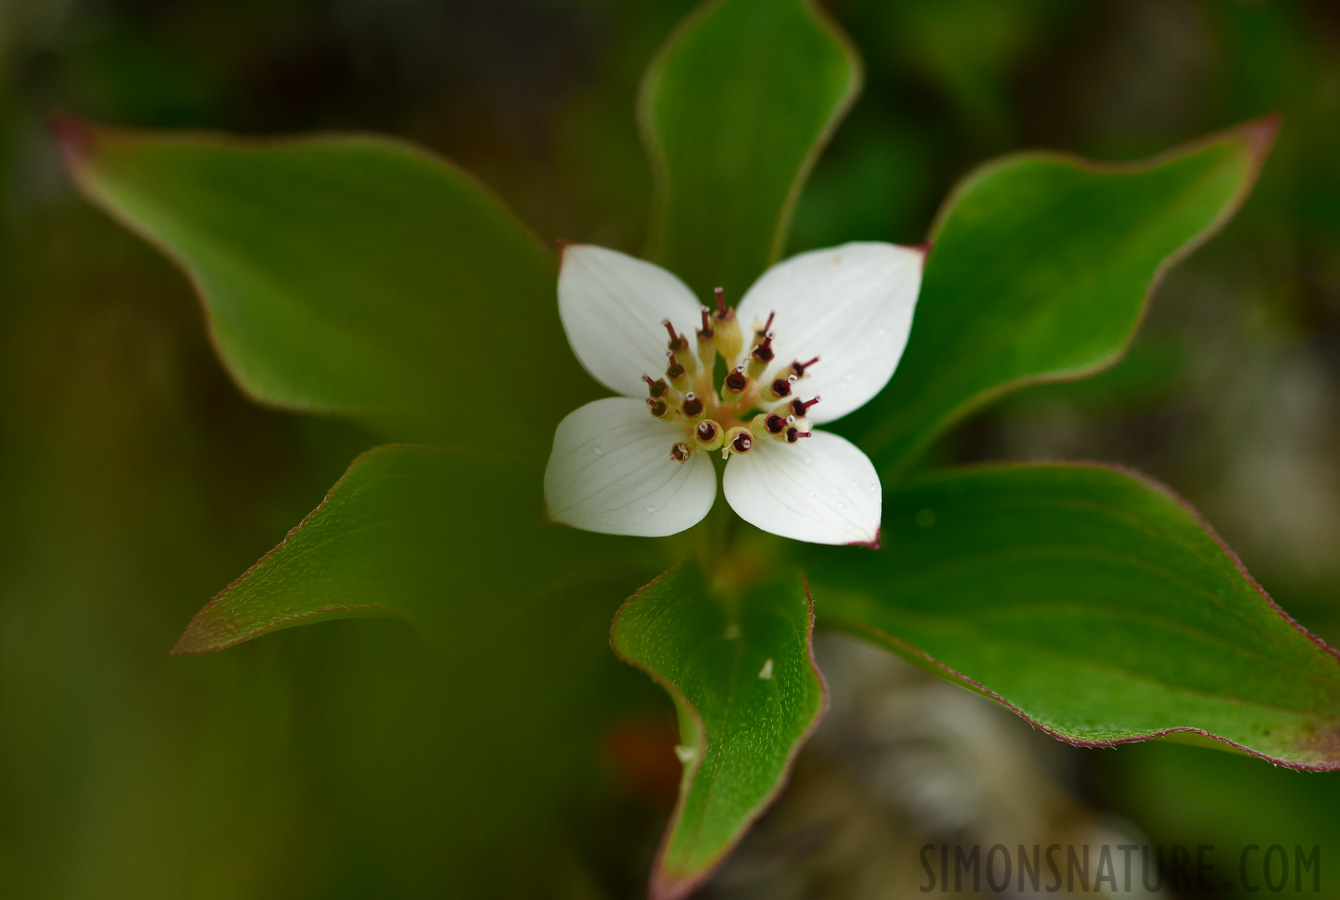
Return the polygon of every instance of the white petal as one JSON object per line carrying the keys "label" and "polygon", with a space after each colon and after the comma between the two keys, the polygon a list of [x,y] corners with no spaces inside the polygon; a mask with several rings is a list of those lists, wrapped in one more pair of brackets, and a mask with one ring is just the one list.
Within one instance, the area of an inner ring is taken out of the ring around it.
{"label": "white petal", "polygon": [[621,397],[600,399],[582,406],[561,420],[543,481],[549,518],[581,529],[603,533],[653,537],[672,535],[693,526],[709,512],[716,494],[716,477],[708,453],[696,453],[684,464],[669,458],[674,443],[683,439],[682,427],[653,418],[644,401]]}
{"label": "white petal", "polygon": [[728,462],[723,482],[726,499],[738,515],[758,528],[788,538],[821,544],[878,544],[882,505],[879,478],[873,465],[862,451],[838,435],[818,431],[794,444],[763,439],[748,454],[733,454]]}
{"label": "white petal", "polygon": [[578,359],[592,376],[615,392],[634,397],[645,396],[644,373],[658,379],[667,367],[668,334],[661,323],[668,318],[680,334],[688,334],[691,353],[695,347],[694,329],[699,325],[701,305],[687,286],[673,274],[650,263],[613,250],[592,245],[570,244],[563,248],[558,284],[559,314],[567,336]]}
{"label": "white petal", "polygon": [[769,313],[776,312],[772,328],[777,361],[782,364],[820,357],[795,390],[804,400],[819,395],[823,400],[810,411],[809,418],[816,423],[829,422],[859,408],[880,392],[890,379],[906,346],[921,281],[924,250],[884,243],[864,242],[804,253],[772,266],[748,291],[737,308],[742,329],[749,329],[755,320],[766,321]]}

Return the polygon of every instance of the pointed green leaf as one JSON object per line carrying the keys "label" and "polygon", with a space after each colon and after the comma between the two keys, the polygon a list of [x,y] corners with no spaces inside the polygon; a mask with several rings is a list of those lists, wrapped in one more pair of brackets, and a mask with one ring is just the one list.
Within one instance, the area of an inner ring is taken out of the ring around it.
{"label": "pointed green leaf", "polygon": [[615,618],[610,643],[620,658],[649,673],[674,699],[679,715],[684,766],[678,802],[664,837],[652,876],[651,897],[656,900],[688,896],[708,875],[780,790],[793,758],[825,709],[825,688],[811,656],[812,610],[807,589],[799,580],[783,580],[742,590],[708,583],[695,564],[672,569],[628,600]]}
{"label": "pointed green leaf", "polygon": [[937,218],[910,341],[888,390],[853,417],[848,428],[886,474],[901,470],[944,429],[994,398],[1030,383],[1076,379],[1096,373],[1120,359],[1139,324],[1148,296],[1167,268],[1222,227],[1248,193],[1277,129],[1276,119],[1262,119],[1137,165],[1100,165],[1056,154],[1026,153],[988,163],[968,176],[951,195]]}
{"label": "pointed green leaf", "polygon": [[297,411],[347,415],[371,422],[393,436],[462,445],[518,440],[554,424],[500,416],[484,427],[460,428],[461,397],[468,394],[471,410],[494,407],[533,390],[534,372],[586,384],[563,339],[554,299],[555,257],[470,176],[409,145],[368,136],[256,141],[202,134],[166,134],[94,127],[67,118],[56,127],[79,185],[90,198],[165,252],[188,273],[203,300],[215,346],[241,388],[259,402]]}
{"label": "pointed green leaf", "polygon": [[[398,645],[411,656],[390,671],[367,672],[368,661],[352,662],[348,681],[320,685],[322,697],[368,702],[366,693],[380,699],[321,761],[358,775],[350,794],[372,793],[365,810],[415,815],[424,826],[425,845],[404,852],[367,840],[365,824],[344,823],[371,861],[411,859],[427,871],[443,870],[463,896],[492,895],[502,848],[542,835],[566,800],[591,783],[601,732],[631,696],[629,672],[608,653],[608,622],[621,597],[648,573],[624,563],[577,571],[566,561],[599,552],[599,538],[589,554],[573,553],[567,541],[578,533],[540,525],[536,473],[462,452],[390,444],[360,455],[322,504],[271,553],[200,611],[174,652],[197,655],[296,625],[358,615],[402,615],[421,626],[422,640]],[[518,480],[532,490],[508,490]]]}
{"label": "pointed green leaf", "polygon": [[[519,480],[516,467],[468,453],[405,445],[386,445],[360,455],[320,505],[273,550],[205,606],[187,628],[173,652],[199,653],[222,649],[282,628],[333,619],[368,616],[401,616],[436,631],[444,617],[463,631],[495,612],[482,598],[510,595],[527,584],[510,560],[514,543],[523,534],[534,558],[545,559],[537,500],[509,491],[506,486]],[[529,571],[538,589],[548,574],[541,565]]]}
{"label": "pointed green leaf", "polygon": [[705,3],[679,27],[650,68],[641,93],[640,116],[656,179],[657,203],[652,225],[651,256],[701,293],[722,285],[732,301],[780,254],[794,202],[814,160],[859,90],[859,58],[846,40],[810,0],[715,0]]}
{"label": "pointed green leaf", "polygon": [[807,567],[822,623],[866,636],[950,679],[996,699],[1043,729],[1071,743],[1098,747],[1172,733],[1209,736],[1291,768],[1340,769],[1340,663],[1335,652],[1282,613],[1196,513],[1164,488],[1128,472],[1079,464],[987,467],[939,474],[886,496],[882,551],[866,554],[814,552]]}

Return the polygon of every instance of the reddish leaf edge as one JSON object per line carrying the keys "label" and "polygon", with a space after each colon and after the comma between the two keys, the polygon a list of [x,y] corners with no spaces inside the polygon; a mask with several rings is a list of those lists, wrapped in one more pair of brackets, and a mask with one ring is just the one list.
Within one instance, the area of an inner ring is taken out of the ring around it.
{"label": "reddish leaf edge", "polygon": [[360,132],[322,131],[300,135],[256,137],[202,129],[143,129],[99,124],[69,112],[56,112],[48,118],[48,128],[74,184],[85,199],[170,261],[187,280],[204,317],[208,341],[231,381],[243,396],[259,406],[284,412],[336,417],[418,416],[417,410],[378,406],[326,406],[281,401],[257,393],[236,374],[220,346],[205,289],[189,261],[151,231],[128,217],[100,191],[86,171],[102,145],[148,140],[161,144],[224,146],[234,150],[261,151],[272,148],[338,141],[357,141],[376,144],[413,155],[465,180],[483,195],[537,247],[550,256],[554,253],[496,193],[470,172],[420,146],[397,137]]}
{"label": "reddish leaf edge", "polygon": [[[1283,122],[1283,114],[1271,113],[1176,146],[1141,160],[1125,162],[1100,162],[1062,151],[1030,150],[1006,154],[975,167],[958,180],[939,207],[928,232],[927,255],[923,260],[924,271],[946,217],[961,195],[981,178],[1023,159],[1049,159],[1090,173],[1127,174],[1143,171],[1209,147],[1235,140],[1241,141],[1250,161],[1247,176],[1208,227],[1164,258],[1156,268],[1143,297],[1137,320],[1124,342],[1111,356],[1089,367],[1031,375],[998,384],[967,398],[942,416],[933,428],[887,468],[891,477],[905,472],[935,440],[964,418],[1015,391],[1035,385],[1077,382],[1104,373],[1125,358],[1142,327],[1153,297],[1172,268],[1218,235],[1236,214],[1253,190]],[[865,443],[874,446],[873,456],[879,456],[879,446],[889,440],[876,432],[866,437]]]}
{"label": "reddish leaf edge", "polygon": [[200,655],[227,649],[282,628],[295,622],[328,612],[365,610],[383,612],[386,616],[400,618],[421,631],[420,623],[408,612],[386,604],[335,604],[288,616],[238,633],[225,642],[200,644],[192,640],[193,634],[215,606],[277,554],[315,516],[325,508],[333,496],[362,464],[374,457],[390,452],[407,449],[444,454],[484,455],[470,450],[460,450],[416,444],[384,444],[361,453],[352,461],[337,481],[328,489],[320,503],[289,531],[279,543],[211,599],[192,619],[170,653],[174,655]]}
{"label": "reddish leaf edge", "polygon": [[[783,252],[796,204],[814,166],[863,90],[865,78],[864,63],[856,45],[829,14],[814,0],[800,0],[800,4],[819,28],[833,40],[850,64],[850,83],[831,111],[829,118],[798,169],[789,187],[770,241],[769,260],[776,263]],[[665,190],[670,181],[666,162],[654,138],[650,97],[664,62],[673,50],[691,31],[717,11],[728,0],[714,0],[700,5],[674,27],[649,62],[638,89],[635,116],[639,133],[653,176],[655,191],[644,258],[653,261],[659,258],[658,251],[664,226]]]}
{"label": "reddish leaf edge", "polygon": [[[1199,735],[1275,765],[1295,770],[1318,772],[1340,771],[1340,730],[1333,732],[1329,741],[1320,740],[1314,745],[1332,758],[1329,762],[1315,764],[1292,761],[1272,756],[1201,728],[1182,726],[1108,740],[1089,740],[1066,735],[1037,721],[1026,712],[982,683],[947,665],[928,653],[897,637],[873,626],[846,620],[834,620],[821,623],[824,627],[849,633],[886,646],[957,683],[998,703],[1038,730],[1064,743],[1084,748],[1110,748],[1123,744],[1140,742],[1181,733]],[[996,462],[957,467],[926,476],[926,481],[945,474],[1018,469],[1051,468],[1095,469],[1115,473],[1134,479],[1171,500],[1183,509],[1233,564],[1243,579],[1262,599],[1268,607],[1294,629],[1340,663],[1340,653],[1292,617],[1268,594],[1248,571],[1242,561],[1194,506],[1170,487],[1143,473],[1125,466],[1099,461]]]}
{"label": "reddish leaf edge", "polygon": [[611,626],[610,647],[619,660],[643,672],[671,696],[677,707],[688,714],[702,740],[701,750],[685,768],[675,806],[664,830],[656,852],[649,881],[648,900],[684,900],[700,888],[720,867],[742,839],[775,802],[789,782],[795,758],[810,738],[829,709],[829,694],[827,682],[819,668],[813,652],[815,617],[813,598],[808,582],[802,577],[809,615],[806,643],[807,656],[811,670],[819,683],[822,701],[819,709],[806,729],[788,753],[781,776],[771,792],[757,807],[720,851],[701,871],[687,875],[672,875],[665,870],[665,858],[671,838],[682,817],[686,787],[691,785],[706,754],[709,739],[701,715],[672,681],[620,652],[614,638],[619,623],[630,604],[645,591],[683,568],[683,562],[664,572],[630,596],[617,610]]}

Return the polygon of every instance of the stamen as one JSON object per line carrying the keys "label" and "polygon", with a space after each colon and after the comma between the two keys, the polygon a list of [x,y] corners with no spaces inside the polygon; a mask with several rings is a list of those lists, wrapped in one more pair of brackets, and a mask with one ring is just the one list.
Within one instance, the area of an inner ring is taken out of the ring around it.
{"label": "stamen", "polygon": [[762,341],[768,335],[775,317],[775,311],[771,311],[769,316],[763,327],[755,330],[756,341]]}
{"label": "stamen", "polygon": [[674,444],[670,453],[670,459],[684,464],[688,459],[691,453],[691,449],[687,443],[681,441]]}
{"label": "stamen", "polygon": [[737,394],[742,393],[749,384],[749,380],[744,373],[745,367],[743,364],[738,366],[730,373],[726,377],[724,381],[725,388],[732,393]]}
{"label": "stamen", "polygon": [[765,420],[764,425],[767,431],[771,434],[777,436],[781,435],[787,429],[788,422],[780,416],[775,414],[770,414]]}
{"label": "stamen", "polygon": [[654,382],[649,375],[644,374],[641,379],[648,384],[650,398],[662,398],[670,388],[663,379],[656,379]]}
{"label": "stamen", "polygon": [[742,430],[731,440],[730,444],[733,451],[739,453],[747,453],[752,449],[753,443],[753,438],[747,430]]}
{"label": "stamen", "polygon": [[704,409],[702,401],[696,397],[696,395],[691,391],[686,394],[684,402],[681,409],[684,415],[691,419],[697,418],[703,415]]}
{"label": "stamen", "polygon": [[732,320],[735,315],[734,309],[727,307],[724,300],[724,288],[718,287],[714,289],[718,309],[712,316],[719,322],[726,322]]}
{"label": "stamen", "polygon": [[702,306],[701,310],[702,324],[702,328],[696,332],[699,341],[703,341],[710,340],[715,337],[715,332],[712,326],[712,315],[710,309]]}
{"label": "stamen", "polygon": [[700,448],[708,451],[715,450],[721,447],[723,442],[721,425],[709,418],[699,423],[695,429],[694,436]]}
{"label": "stamen", "polygon": [[711,316],[711,311],[706,307],[701,307],[702,328],[697,331],[697,354],[704,367],[710,371],[713,365],[717,351],[716,333]]}
{"label": "stamen", "polygon": [[820,358],[817,356],[806,362],[802,363],[798,361],[794,361],[791,365],[791,367],[796,376],[803,376],[807,368],[818,362]]}
{"label": "stamen", "polygon": [[791,402],[790,407],[796,416],[804,416],[809,408],[820,402],[821,397],[817,396],[808,401],[801,401],[798,397]]}
{"label": "stamen", "polygon": [[794,443],[801,438],[807,438],[813,436],[811,431],[800,432],[795,427],[788,429],[786,436],[787,443]]}
{"label": "stamen", "polygon": [[791,394],[792,379],[777,378],[772,382],[771,389],[774,397],[778,399],[785,398]]}
{"label": "stamen", "polygon": [[661,322],[668,332],[670,340],[667,347],[672,351],[681,351],[687,349],[688,343],[686,336],[677,334],[670,320],[666,319]]}
{"label": "stamen", "polygon": [[715,288],[717,310],[713,315],[717,337],[717,347],[722,356],[728,361],[732,363],[739,359],[744,342],[734,309],[725,305],[723,288]]}
{"label": "stamen", "polygon": [[666,375],[673,381],[677,381],[684,378],[686,373],[685,367],[679,363],[675,355],[674,351],[667,351],[666,355],[670,363],[666,371]]}
{"label": "stamen", "polygon": [[645,402],[650,408],[653,416],[660,418],[666,416],[669,410],[668,404],[664,400],[648,397]]}
{"label": "stamen", "polygon": [[771,362],[775,354],[771,347],[773,336],[773,332],[769,331],[762,336],[762,342],[753,348],[751,354],[755,360],[761,363],[766,363]]}

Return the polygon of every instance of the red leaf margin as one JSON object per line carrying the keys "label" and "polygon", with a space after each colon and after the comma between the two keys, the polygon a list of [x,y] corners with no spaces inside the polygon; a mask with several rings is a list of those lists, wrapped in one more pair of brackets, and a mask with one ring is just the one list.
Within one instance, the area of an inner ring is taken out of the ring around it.
{"label": "red leaf margin", "polygon": [[[1024,150],[1001,155],[978,165],[958,179],[941,202],[928,229],[926,264],[936,245],[943,223],[960,196],[979,180],[1022,159],[1044,159],[1074,167],[1085,172],[1116,175],[1141,172],[1220,143],[1240,140],[1249,160],[1248,171],[1237,190],[1207,227],[1161,260],[1155,269],[1141,301],[1139,316],[1123,344],[1110,357],[1086,368],[1026,375],[981,390],[944,413],[916,442],[906,446],[900,457],[885,466],[888,476],[901,477],[937,439],[966,417],[1019,390],[1036,385],[1070,383],[1094,377],[1108,371],[1126,357],[1142,327],[1152,299],[1170,270],[1220,233],[1241,208],[1253,190],[1285,119],[1281,113],[1270,113],[1181,144],[1140,160],[1121,162],[1094,161],[1069,152],[1050,150]],[[894,438],[876,426],[861,441],[873,457],[882,458],[882,451]]]}
{"label": "red leaf margin", "polygon": [[[1289,769],[1318,772],[1340,771],[1340,724],[1317,738],[1310,747],[1325,761],[1313,764],[1282,759],[1251,748],[1207,730],[1191,726],[1179,726],[1148,733],[1107,740],[1095,740],[1071,737],[1045,725],[992,689],[907,642],[874,626],[843,620],[825,623],[825,627],[859,636],[890,648],[906,658],[917,660],[947,679],[995,701],[1043,733],[1072,746],[1091,748],[1111,748],[1122,744],[1140,742],[1179,733],[1195,734],[1227,745],[1241,752]],[[1288,614],[1261,586],[1249,572],[1239,557],[1192,504],[1168,486],[1150,476],[1125,466],[1098,461],[997,462],[958,467],[953,471],[964,472],[1049,467],[1103,470],[1132,478],[1181,507],[1230,561],[1244,580],[1280,618],[1295,630],[1333,658],[1340,666],[1340,653]]]}

